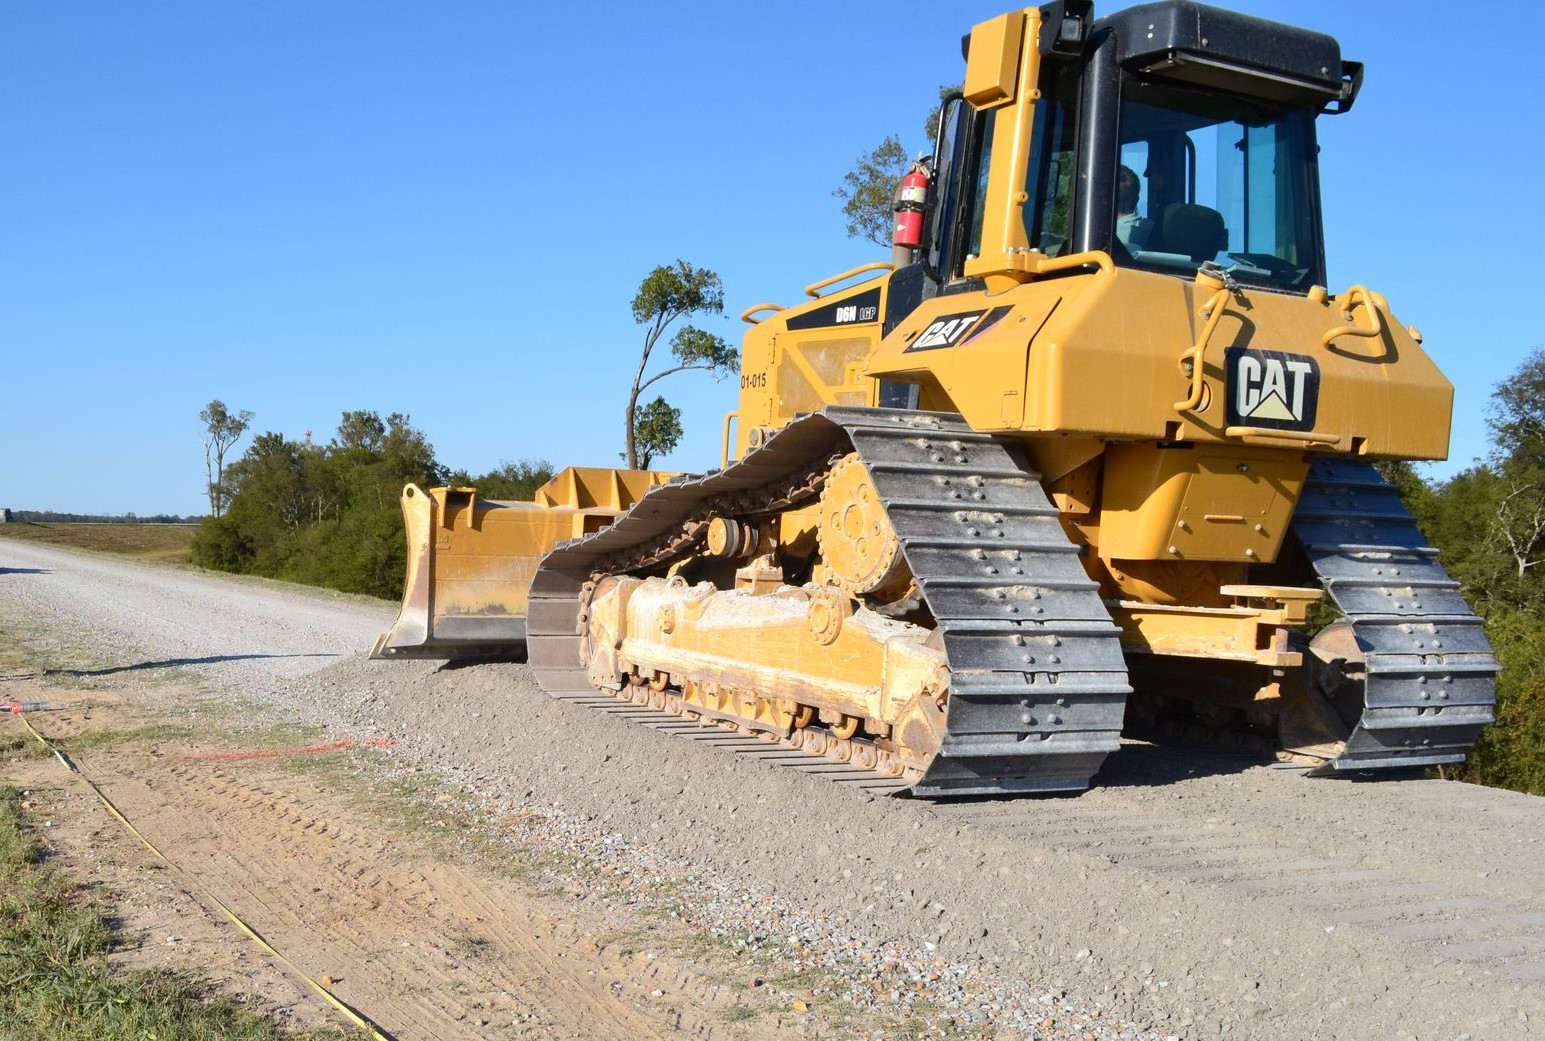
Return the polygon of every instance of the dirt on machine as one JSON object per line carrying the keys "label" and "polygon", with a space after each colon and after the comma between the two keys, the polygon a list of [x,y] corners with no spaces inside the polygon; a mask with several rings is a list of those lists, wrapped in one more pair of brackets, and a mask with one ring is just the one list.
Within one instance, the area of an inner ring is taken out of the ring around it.
{"label": "dirt on machine", "polygon": [[1008,12],[969,30],[963,89],[945,102],[933,154],[917,163],[898,191],[896,263],[868,265],[810,285],[800,304],[748,309],[738,407],[728,416],[721,468],[693,476],[570,467],[525,503],[482,500],[472,488],[405,489],[410,561],[402,613],[373,656],[455,658],[523,655],[548,693],[593,704],[627,702],[691,726],[730,729],[795,762],[814,755],[883,789],[930,797],[1083,790],[1126,734],[1226,741],[1308,766],[1312,775],[1402,771],[1461,761],[1493,714],[1496,663],[1479,624],[1376,462],[1446,457],[1453,389],[1381,293],[1364,285],[1329,291],[1320,208],[1316,122],[1351,110],[1364,75],[1330,36],[1181,0],[1162,0],[1097,19],[1085,0]]}

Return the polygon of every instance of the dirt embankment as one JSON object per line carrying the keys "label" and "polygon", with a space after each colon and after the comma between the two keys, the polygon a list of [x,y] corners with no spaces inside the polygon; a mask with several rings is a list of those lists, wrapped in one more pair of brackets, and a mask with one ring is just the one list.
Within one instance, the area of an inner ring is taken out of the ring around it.
{"label": "dirt embankment", "polygon": [[[162,907],[180,925],[154,928],[223,970],[228,980],[262,979],[265,994],[290,986],[297,1015],[326,1015],[256,953],[245,953],[188,889],[202,883],[261,919],[260,931],[336,980],[338,994],[402,1037],[577,1036],[916,1036],[1434,1039],[1534,1037],[1545,1003],[1545,800],[1437,781],[1319,782],[1242,759],[1136,745],[1122,750],[1091,792],[1072,798],[936,805],[876,797],[544,698],[519,664],[441,670],[425,664],[363,662],[358,655],[391,612],[344,601],[0,543],[5,622],[65,637],[96,659],[71,689],[40,688],[67,708],[39,719],[61,735],[170,719],[174,731],[79,756],[189,876],[157,876]],[[275,760],[184,760],[233,726],[219,703],[239,699],[349,735],[397,741],[324,775]],[[379,824],[368,807],[398,806],[392,785],[444,776],[465,793],[445,807],[470,843],[453,861],[433,857],[435,824],[405,834]],[[114,831],[65,785],[58,805],[73,805],[83,852]],[[201,681],[134,686],[169,663]],[[22,768],[44,786],[48,762],[29,759]]]}

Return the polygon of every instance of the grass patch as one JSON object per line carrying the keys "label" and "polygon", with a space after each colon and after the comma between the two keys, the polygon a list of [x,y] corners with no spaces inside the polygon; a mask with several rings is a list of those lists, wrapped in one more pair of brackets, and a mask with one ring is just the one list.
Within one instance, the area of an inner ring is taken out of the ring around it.
{"label": "grass patch", "polygon": [[135,745],[161,743],[175,740],[186,742],[190,733],[190,727],[163,723],[159,723],[119,730],[96,729],[63,739],[56,739],[52,742],[67,752],[97,751]]}
{"label": "grass patch", "polygon": [[773,986],[791,990],[808,989],[813,988],[821,983],[825,974],[818,968],[811,966],[807,966],[785,974],[770,977],[768,983]]}
{"label": "grass patch", "polygon": [[5,761],[12,762],[33,758],[40,758],[50,755],[49,751],[29,734],[0,737],[0,755]]}
{"label": "grass patch", "polygon": [[19,792],[9,785],[0,789],[0,877],[6,878],[0,897],[0,1041],[94,1041],[105,1038],[165,1041],[277,1041],[282,1038],[312,1041],[360,1036],[334,1028],[294,1033],[228,999],[210,997],[196,977],[164,970],[123,973],[111,970],[106,957],[115,937],[98,907],[45,861],[43,850],[27,829]]}
{"label": "grass patch", "polygon": [[264,760],[276,770],[294,773],[344,797],[350,809],[379,823],[397,835],[416,841],[426,852],[448,862],[471,863],[502,878],[532,887],[540,886],[541,874],[555,865],[557,858],[510,841],[496,814],[473,806],[452,786],[429,773],[389,773],[378,752],[357,746],[323,753]]}
{"label": "grass patch", "polygon": [[0,536],[25,541],[41,542],[73,549],[104,553],[164,563],[186,563],[189,559],[189,546],[198,529],[197,525],[139,523],[133,524],[87,524],[26,522],[0,526]]}
{"label": "grass patch", "polygon": [[170,662],[136,662],[119,656],[109,657],[99,634],[84,624],[62,619],[46,619],[13,603],[0,603],[0,624],[8,638],[0,648],[0,669],[13,678],[37,678],[49,686],[91,686],[127,677],[143,682],[197,682],[197,674]]}

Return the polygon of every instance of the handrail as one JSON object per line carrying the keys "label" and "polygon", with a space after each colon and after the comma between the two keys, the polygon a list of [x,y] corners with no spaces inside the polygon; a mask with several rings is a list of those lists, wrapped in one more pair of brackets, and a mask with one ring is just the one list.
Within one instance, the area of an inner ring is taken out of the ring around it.
{"label": "handrail", "polygon": [[1173,403],[1173,407],[1180,412],[1194,411],[1200,404],[1205,393],[1204,374],[1205,350],[1224,312],[1229,293],[1228,288],[1219,288],[1200,310],[1200,316],[1206,320],[1195,344],[1182,353],[1179,360],[1181,371],[1185,374],[1185,365],[1189,359],[1193,367],[1190,373],[1191,383],[1190,396],[1186,399]]}
{"label": "handrail", "polygon": [[1114,272],[1115,264],[1109,253],[1099,250],[1091,250],[1078,253],[1055,257],[1042,257],[1033,265],[1034,273],[1038,275],[1074,268],[1097,265],[1104,274]]}
{"label": "handrail", "polygon": [[750,324],[756,324],[766,319],[755,319],[750,317],[758,312],[763,311],[776,312],[785,309],[783,305],[771,303],[762,303],[753,306],[742,312],[740,316],[741,320]]}
{"label": "handrail", "polygon": [[730,425],[738,419],[738,410],[734,410],[727,413],[724,420],[723,433],[723,444],[721,456],[721,469],[727,468],[729,463],[730,443]]}
{"label": "handrail", "polygon": [[[1346,292],[1343,299],[1342,315],[1348,324],[1336,327],[1325,333],[1321,341],[1321,346],[1328,348],[1335,339],[1343,335],[1350,335],[1362,337],[1377,337],[1383,332],[1383,323],[1376,296],[1364,285],[1355,285]],[[1370,316],[1371,324],[1367,326],[1359,326],[1353,321],[1352,310],[1360,301]]]}
{"label": "handrail", "polygon": [[851,269],[831,278],[811,284],[805,288],[806,295],[812,298],[819,299],[821,295],[819,291],[827,287],[864,273],[879,270],[894,271],[895,265],[889,262],[872,262]]}
{"label": "handrail", "polygon": [[1339,445],[1342,439],[1340,435],[1312,432],[1304,432],[1245,426],[1230,426],[1225,429],[1226,436],[1242,438],[1251,437],[1263,439],[1287,441],[1309,445]]}

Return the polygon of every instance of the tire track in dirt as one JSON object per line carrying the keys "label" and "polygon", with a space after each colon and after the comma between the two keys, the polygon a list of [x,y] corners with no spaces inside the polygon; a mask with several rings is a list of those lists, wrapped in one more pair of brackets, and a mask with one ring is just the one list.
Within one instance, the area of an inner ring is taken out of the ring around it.
{"label": "tire track in dirt", "polygon": [[623,1039],[757,1037],[774,1024],[725,1024],[734,996],[727,989],[681,971],[602,948],[576,927],[506,887],[484,881],[456,865],[432,860],[408,844],[390,842],[351,820],[337,818],[304,778],[285,776],[282,786],[258,767],[160,761],[154,768],[138,757],[98,752],[81,763],[140,830],[192,880],[205,887],[315,978],[334,976],[333,992],[396,1037],[457,1041],[486,1038],[495,1029],[521,1036]]}

